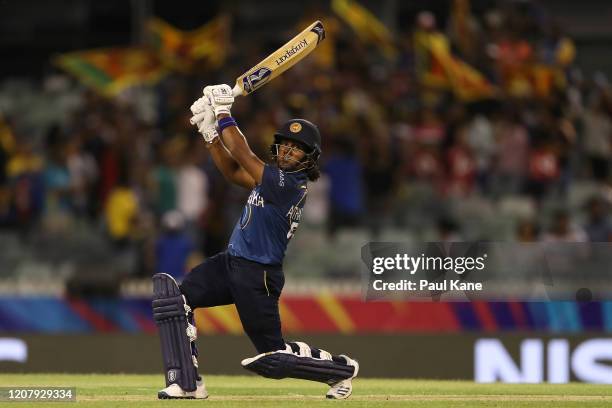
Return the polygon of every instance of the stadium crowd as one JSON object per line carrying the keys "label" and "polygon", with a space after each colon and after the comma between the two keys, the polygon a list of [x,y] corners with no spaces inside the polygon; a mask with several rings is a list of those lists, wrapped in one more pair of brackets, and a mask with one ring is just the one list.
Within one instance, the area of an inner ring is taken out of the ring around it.
{"label": "stadium crowd", "polygon": [[[397,34],[397,56],[389,58],[363,43],[331,16],[327,21],[331,50],[303,62],[250,97],[236,101],[233,113],[256,153],[266,158],[274,129],[286,119],[300,115],[319,125],[323,138],[322,181],[309,198],[313,215],[305,221],[323,226],[330,241],[344,228],[365,228],[376,238],[388,227],[399,228],[417,237],[428,236],[419,229],[433,230],[437,239],[481,238],[486,232],[469,233],[461,205],[475,201],[501,215],[501,208],[513,207],[512,230],[516,240],[612,241],[609,207],[612,202],[612,88],[603,74],[586,77],[573,63],[573,45],[548,16],[529,2],[509,3],[474,16],[462,8],[459,0],[447,17],[423,12]],[[75,224],[88,224],[107,236],[115,251],[137,251],[144,260],[137,273],[147,275],[159,270],[181,275],[193,256],[206,256],[222,249],[248,193],[226,183],[214,166],[201,138],[189,124],[189,107],[205,84],[227,81],[265,54],[265,48],[246,58],[233,54],[224,68],[198,75],[171,75],[153,88],[153,114],[144,119],[137,106],[138,90],[120,100],[104,98],[79,86],[79,103],[38,139],[20,130],[18,114],[3,115],[0,132],[0,228],[18,233],[27,244],[28,237],[50,227],[68,234]],[[439,87],[422,80],[430,68],[419,51],[419,37],[425,33],[436,33],[449,40],[453,54],[482,73],[496,91],[484,98],[463,98],[450,87]],[[424,196],[429,197],[417,223],[408,214]],[[573,200],[578,190],[588,192]]]}

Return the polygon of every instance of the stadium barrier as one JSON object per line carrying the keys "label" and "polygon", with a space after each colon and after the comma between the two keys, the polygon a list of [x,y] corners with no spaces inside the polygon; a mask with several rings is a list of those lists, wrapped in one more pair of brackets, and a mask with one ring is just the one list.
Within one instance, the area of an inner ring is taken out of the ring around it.
{"label": "stadium barrier", "polygon": [[[579,333],[586,331],[612,333],[612,301],[598,302],[439,302],[365,302],[354,296],[338,296],[324,293],[319,295],[297,296],[283,296],[280,306],[284,332],[289,334],[312,333],[331,333],[350,334],[373,333],[460,333],[464,331],[490,333],[524,331]],[[117,298],[76,298],[51,296],[13,297],[0,297],[0,332],[57,333],[127,332],[132,333],[153,333],[156,329],[152,318],[150,299],[145,297]],[[228,306],[195,310],[196,321],[199,331],[204,334],[242,334],[242,328],[235,306]]]}
{"label": "stadium barrier", "polygon": [[[612,337],[599,334],[568,334],[518,333],[496,334],[469,333],[447,334],[369,334],[347,335],[327,333],[285,337],[289,340],[302,340],[333,352],[342,351],[358,359],[361,365],[360,375],[364,377],[447,379],[475,380],[479,382],[521,382],[536,383],[543,382],[562,383],[573,381],[612,383]],[[159,342],[156,335],[143,333],[63,334],[58,335],[5,333],[0,338],[0,344],[12,342],[14,355],[9,355],[8,350],[0,351],[0,372],[133,373],[160,373],[160,385],[163,381]],[[199,336],[200,366],[204,374],[250,374],[240,367],[240,360],[256,354],[247,337],[221,334]]]}

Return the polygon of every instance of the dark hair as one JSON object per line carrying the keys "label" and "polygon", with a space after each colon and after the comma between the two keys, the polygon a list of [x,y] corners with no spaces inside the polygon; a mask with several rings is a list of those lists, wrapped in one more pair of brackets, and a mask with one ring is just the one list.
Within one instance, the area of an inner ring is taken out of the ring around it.
{"label": "dark hair", "polygon": [[313,182],[319,179],[320,178],[320,174],[319,163],[315,162],[308,168],[306,170],[308,180]]}

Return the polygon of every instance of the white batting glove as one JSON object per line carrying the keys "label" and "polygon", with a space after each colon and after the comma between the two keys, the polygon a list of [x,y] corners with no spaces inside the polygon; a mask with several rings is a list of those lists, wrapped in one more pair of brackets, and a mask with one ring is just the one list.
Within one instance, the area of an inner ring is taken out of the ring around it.
{"label": "white batting glove", "polygon": [[224,84],[217,85],[209,86],[205,87],[203,91],[205,97],[207,97],[210,102],[214,111],[215,117],[216,117],[220,114],[226,114],[231,115],[230,110],[232,106],[234,99],[231,86]]}
{"label": "white batting glove", "polygon": [[191,105],[190,109],[191,111],[194,115],[196,115],[202,113],[209,107],[210,107],[210,103],[207,97],[202,97],[198,99]]}
{"label": "white batting glove", "polygon": [[216,128],[216,118],[212,107],[209,102],[207,97],[202,97],[195,101],[190,108],[194,116],[190,119],[190,123],[197,126],[199,132],[207,143],[213,143],[214,139],[218,137],[218,132]]}

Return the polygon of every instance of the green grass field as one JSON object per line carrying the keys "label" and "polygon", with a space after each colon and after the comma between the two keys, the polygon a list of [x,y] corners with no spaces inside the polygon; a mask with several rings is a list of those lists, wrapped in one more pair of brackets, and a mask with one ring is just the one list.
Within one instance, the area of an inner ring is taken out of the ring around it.
{"label": "green grass field", "polygon": [[156,399],[156,391],[164,385],[162,375],[128,375],[0,374],[0,386],[76,387],[77,403],[43,402],[20,402],[15,405],[0,402],[0,406],[29,407],[73,407],[77,406],[98,407],[146,407],[165,406],[180,407],[201,405],[220,407],[326,407],[335,404],[353,407],[545,407],[612,407],[612,386],[574,383],[565,385],[520,385],[478,384],[460,381],[403,380],[391,379],[357,379],[354,383],[354,391],[350,400],[340,401],[325,400],[324,395],[327,390],[325,385],[296,380],[270,380],[253,376],[209,376],[205,378],[210,396],[207,401],[187,400],[160,401]]}

